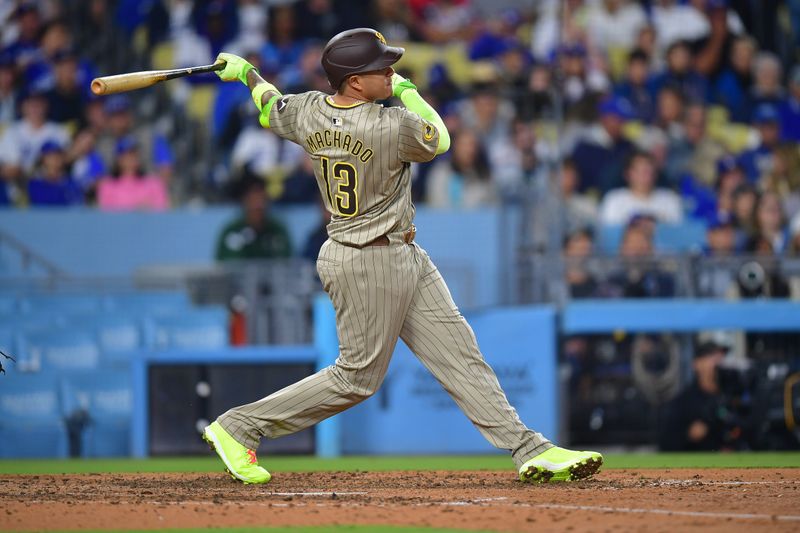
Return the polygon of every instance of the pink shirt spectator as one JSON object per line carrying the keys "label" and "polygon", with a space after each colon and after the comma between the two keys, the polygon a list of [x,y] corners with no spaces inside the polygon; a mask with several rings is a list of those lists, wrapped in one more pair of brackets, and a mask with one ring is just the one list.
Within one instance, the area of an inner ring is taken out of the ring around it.
{"label": "pink shirt spectator", "polygon": [[169,199],[167,190],[163,181],[155,176],[141,176],[125,175],[118,178],[106,177],[99,182],[97,194],[98,205],[101,209],[112,211],[147,210],[166,210],[169,206]]}

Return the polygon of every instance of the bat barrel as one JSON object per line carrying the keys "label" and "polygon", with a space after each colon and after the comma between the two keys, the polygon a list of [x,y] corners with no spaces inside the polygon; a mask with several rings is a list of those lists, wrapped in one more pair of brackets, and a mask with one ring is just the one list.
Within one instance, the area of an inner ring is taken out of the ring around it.
{"label": "bat barrel", "polygon": [[104,94],[107,90],[107,85],[103,80],[99,78],[95,78],[91,83],[91,91],[96,95],[100,95]]}

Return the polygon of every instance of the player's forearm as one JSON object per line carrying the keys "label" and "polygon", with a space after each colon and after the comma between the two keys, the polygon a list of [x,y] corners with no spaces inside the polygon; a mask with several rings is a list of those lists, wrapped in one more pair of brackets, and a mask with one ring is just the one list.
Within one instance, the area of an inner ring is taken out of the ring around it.
{"label": "player's forearm", "polygon": [[247,73],[247,84],[252,96],[254,102],[260,112],[259,122],[265,127],[269,127],[269,113],[274,102],[281,94],[277,88],[269,82],[263,79],[254,68]]}
{"label": "player's forearm", "polygon": [[449,149],[450,143],[450,138],[449,133],[442,119],[433,107],[428,104],[421,96],[416,89],[406,89],[400,94],[400,98],[407,109],[417,114],[424,119],[432,123],[437,129],[439,133],[439,142],[436,151],[437,155],[444,153]]}

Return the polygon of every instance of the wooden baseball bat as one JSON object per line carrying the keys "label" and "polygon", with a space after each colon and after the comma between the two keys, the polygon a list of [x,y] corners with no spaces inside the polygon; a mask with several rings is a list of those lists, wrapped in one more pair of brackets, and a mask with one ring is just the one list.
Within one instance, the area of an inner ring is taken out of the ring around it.
{"label": "wooden baseball bat", "polygon": [[169,70],[142,71],[95,78],[91,83],[91,91],[97,95],[105,95],[145,88],[160,82],[200,73],[204,73],[221,70],[225,67],[224,61],[223,63]]}

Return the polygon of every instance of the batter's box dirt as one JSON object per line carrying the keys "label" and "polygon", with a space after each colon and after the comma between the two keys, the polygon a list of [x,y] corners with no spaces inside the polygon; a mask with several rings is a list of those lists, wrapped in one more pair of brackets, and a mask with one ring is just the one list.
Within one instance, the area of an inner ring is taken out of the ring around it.
{"label": "batter's box dirt", "polygon": [[223,474],[116,474],[0,476],[0,531],[68,529],[154,529],[194,527],[323,525],[338,524],[383,524],[444,527],[496,531],[609,531],[617,529],[668,532],[702,529],[706,531],[800,531],[800,469],[676,469],[668,470],[608,470],[590,480],[566,484],[528,485],[516,481],[512,472],[380,472],[275,473],[272,483],[260,486],[242,486]]}

